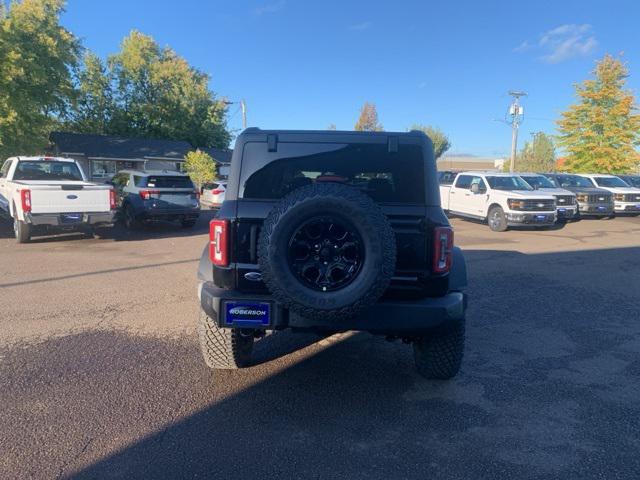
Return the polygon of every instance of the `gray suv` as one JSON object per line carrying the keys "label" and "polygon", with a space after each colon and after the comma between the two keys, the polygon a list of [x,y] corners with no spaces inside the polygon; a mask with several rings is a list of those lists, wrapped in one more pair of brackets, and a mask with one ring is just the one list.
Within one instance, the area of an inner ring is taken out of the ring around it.
{"label": "gray suv", "polygon": [[110,182],[116,189],[119,213],[127,228],[131,229],[137,227],[142,221],[173,220],[180,221],[184,228],[192,228],[196,223],[200,212],[199,197],[199,192],[188,175],[173,171],[164,171],[123,170],[116,174]]}

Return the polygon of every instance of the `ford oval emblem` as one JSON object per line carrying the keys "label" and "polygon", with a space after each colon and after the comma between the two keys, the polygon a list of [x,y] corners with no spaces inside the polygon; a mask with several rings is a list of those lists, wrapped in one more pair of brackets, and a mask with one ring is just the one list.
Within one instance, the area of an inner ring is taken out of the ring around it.
{"label": "ford oval emblem", "polygon": [[66,197],[67,199],[74,200],[78,198],[77,195],[67,195]]}
{"label": "ford oval emblem", "polygon": [[244,278],[250,281],[260,281],[262,280],[262,276],[260,272],[249,272],[244,275]]}
{"label": "ford oval emblem", "polygon": [[537,206],[538,208],[542,208],[544,207],[544,203],[538,203]]}

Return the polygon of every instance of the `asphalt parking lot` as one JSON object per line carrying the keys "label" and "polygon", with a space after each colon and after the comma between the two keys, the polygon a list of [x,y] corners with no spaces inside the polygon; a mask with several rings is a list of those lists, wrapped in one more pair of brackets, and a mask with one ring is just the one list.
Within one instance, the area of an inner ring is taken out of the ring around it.
{"label": "asphalt parking lot", "polygon": [[461,374],[451,382],[425,381],[414,372],[410,347],[363,334],[345,334],[324,339],[303,335],[277,334],[257,344],[259,364],[247,370],[211,373],[200,358],[195,332],[197,309],[195,269],[206,240],[207,217],[203,217],[193,232],[174,226],[154,226],[132,235],[117,229],[104,238],[86,239],[71,235],[16,246],[9,223],[0,222],[0,478],[351,478],[355,479],[446,478],[639,478],[640,467],[640,217],[578,222],[550,231],[511,231],[498,235],[482,225],[455,220],[456,243],[465,249],[470,273],[467,353]]}

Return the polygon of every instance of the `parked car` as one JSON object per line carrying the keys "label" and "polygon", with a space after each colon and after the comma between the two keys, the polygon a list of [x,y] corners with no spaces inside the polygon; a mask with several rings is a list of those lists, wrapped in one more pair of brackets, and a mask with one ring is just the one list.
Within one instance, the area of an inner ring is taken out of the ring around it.
{"label": "parked car", "polygon": [[640,175],[619,175],[619,177],[631,186],[636,188],[640,188]]}
{"label": "parked car", "polygon": [[612,217],[614,214],[614,207],[613,196],[609,191],[599,188],[594,187],[590,180],[579,175],[560,173],[545,173],[543,175],[553,182],[558,187],[573,192],[576,196],[579,217]]}
{"label": "parked car", "polygon": [[100,185],[88,182],[79,164],[74,159],[55,157],[21,156],[7,159],[0,170],[0,212],[13,219],[15,238],[20,243],[28,242],[38,231],[45,233],[58,231],[81,230],[91,234],[93,227],[112,224],[115,215],[116,203],[114,190],[109,185]]}
{"label": "parked car", "polygon": [[625,214],[640,215],[640,189],[631,186],[617,176],[606,174],[584,174],[582,176],[590,180],[594,186],[607,190],[613,194],[614,204],[614,209],[617,214]]}
{"label": "parked car", "polygon": [[201,190],[201,204],[210,208],[219,208],[225,198],[225,194],[226,190],[227,182],[212,182],[204,184]]}
{"label": "parked car", "polygon": [[443,209],[451,214],[467,218],[486,221],[492,231],[505,231],[511,226],[520,226],[525,225],[539,227],[548,227],[556,223],[556,201],[554,196],[534,189],[518,175],[502,173],[460,172],[451,186],[440,185],[441,202]]}
{"label": "parked car", "polygon": [[225,199],[216,218],[210,223],[210,241],[202,256],[198,271],[201,313],[199,323],[200,343],[205,362],[213,369],[239,368],[250,364],[253,341],[267,330],[287,330],[329,333],[350,330],[365,331],[412,343],[417,370],[427,378],[452,378],[460,368],[464,347],[466,266],[461,250],[453,246],[453,232],[440,206],[432,144],[423,133],[266,131],[253,128],[245,130],[237,139],[234,154],[243,156],[233,160]]}
{"label": "parked car", "polygon": [[119,212],[127,228],[132,229],[138,227],[143,221],[174,220],[180,221],[184,228],[194,227],[200,214],[199,193],[188,175],[176,171],[130,170],[124,170],[117,173],[111,181],[116,189]]}
{"label": "parked car", "polygon": [[577,202],[575,194],[565,189],[556,186],[553,182],[543,175],[534,173],[519,173],[518,175],[526,181],[535,190],[553,195],[556,200],[556,211],[558,221],[565,221],[577,217]]}

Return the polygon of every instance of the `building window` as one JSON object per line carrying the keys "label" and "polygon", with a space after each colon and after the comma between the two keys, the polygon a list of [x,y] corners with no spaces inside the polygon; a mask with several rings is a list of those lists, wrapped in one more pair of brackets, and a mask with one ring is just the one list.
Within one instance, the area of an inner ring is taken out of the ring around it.
{"label": "building window", "polygon": [[109,179],[115,175],[117,171],[116,161],[100,160],[93,160],[91,165],[92,169],[92,178]]}

